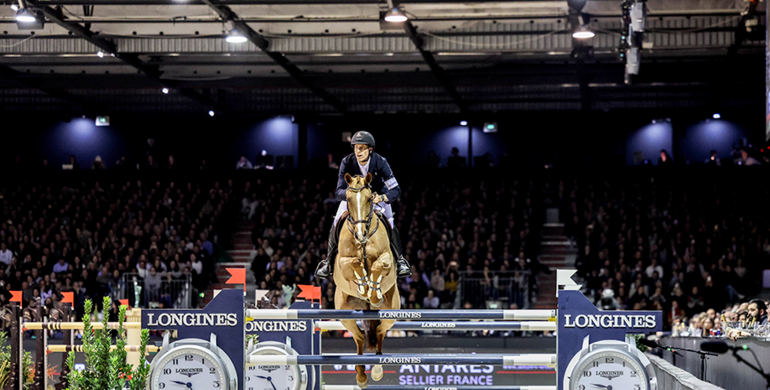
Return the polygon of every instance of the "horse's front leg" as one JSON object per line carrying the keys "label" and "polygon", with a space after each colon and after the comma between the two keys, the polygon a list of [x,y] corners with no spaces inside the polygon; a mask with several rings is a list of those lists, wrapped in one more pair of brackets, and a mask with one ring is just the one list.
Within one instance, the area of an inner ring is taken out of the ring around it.
{"label": "horse's front leg", "polygon": [[388,275],[393,269],[393,261],[389,251],[384,251],[372,265],[368,280],[369,289],[368,294],[368,298],[371,304],[372,308],[377,308],[382,306],[385,298],[383,288],[383,278]]}
{"label": "horse's front leg", "polygon": [[340,259],[340,264],[347,265],[351,270],[344,270],[353,274],[346,278],[350,284],[351,290],[356,291],[360,299],[368,300],[367,296],[369,295],[368,286],[369,275],[361,262],[361,260],[355,257],[344,257]]}

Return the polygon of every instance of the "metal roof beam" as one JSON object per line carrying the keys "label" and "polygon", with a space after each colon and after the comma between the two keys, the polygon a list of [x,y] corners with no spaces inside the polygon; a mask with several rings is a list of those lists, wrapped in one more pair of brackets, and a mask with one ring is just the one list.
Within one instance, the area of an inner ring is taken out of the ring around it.
{"label": "metal roof beam", "polygon": [[43,83],[26,77],[24,74],[6,66],[0,65],[0,76],[10,79],[29,88],[38,90],[60,100],[74,104],[78,106],[89,114],[96,115],[106,113],[106,107],[63,90],[54,88],[45,87]]}
{"label": "metal roof beam", "polygon": [[269,50],[269,42],[261,35],[255,31],[244,22],[239,19],[238,15],[225,5],[220,5],[210,0],[201,0],[213,10],[225,21],[232,21],[236,29],[247,37],[249,41],[260,49],[271,58],[274,62],[280,66],[295,80],[301,85],[311,91],[325,102],[341,112],[347,111],[347,105],[324,89],[316,86],[302,74],[302,72],[297,66],[290,62],[286,56],[282,53]]}
{"label": "metal roof beam", "polygon": [[61,27],[71,32],[76,36],[85,40],[99,48],[106,53],[111,55],[159,82],[160,85],[170,88],[174,88],[184,96],[199,102],[205,105],[224,112],[224,107],[217,102],[207,97],[192,89],[178,89],[176,83],[169,80],[165,80],[161,79],[162,73],[157,66],[147,64],[140,60],[137,54],[124,53],[120,53],[117,47],[113,41],[99,37],[97,34],[84,27],[78,23],[72,23],[67,21],[65,16],[58,10],[47,6],[42,6],[29,0],[26,0],[29,6],[42,12],[46,18]]}
{"label": "metal roof beam", "polygon": [[404,21],[404,28],[408,36],[420,53],[436,79],[449,95],[462,112],[466,112],[468,110],[468,106],[446,76],[440,66],[436,61],[431,52],[424,49],[424,42],[422,38],[417,35],[417,31],[410,21]]}

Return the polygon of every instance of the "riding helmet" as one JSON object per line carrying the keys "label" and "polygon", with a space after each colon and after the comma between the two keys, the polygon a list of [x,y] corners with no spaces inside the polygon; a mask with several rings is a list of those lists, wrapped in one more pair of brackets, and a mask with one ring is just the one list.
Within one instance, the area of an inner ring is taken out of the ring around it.
{"label": "riding helmet", "polygon": [[369,146],[373,148],[375,147],[375,140],[373,136],[369,132],[365,131],[357,131],[351,139],[351,145],[363,144]]}

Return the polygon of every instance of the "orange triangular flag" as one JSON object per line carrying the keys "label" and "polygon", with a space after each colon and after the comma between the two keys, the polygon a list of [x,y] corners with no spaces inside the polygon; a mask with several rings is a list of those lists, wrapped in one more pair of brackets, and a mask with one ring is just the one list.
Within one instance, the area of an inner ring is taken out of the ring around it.
{"label": "orange triangular flag", "polygon": [[22,291],[10,291],[11,295],[12,295],[10,301],[11,302],[19,302],[20,308],[22,305]]}
{"label": "orange triangular flag", "polygon": [[225,284],[244,284],[244,291],[246,291],[246,268],[225,268],[231,274],[231,278]]}
{"label": "orange triangular flag", "polygon": [[62,304],[67,303],[69,303],[73,305],[74,307],[74,293],[72,292],[62,292],[62,298],[61,302]]}
{"label": "orange triangular flag", "polygon": [[129,299],[120,299],[119,302],[120,306],[127,306],[125,307],[129,308]]}
{"label": "orange triangular flag", "polygon": [[321,286],[303,285],[298,285],[302,292],[298,296],[298,298],[303,298],[307,299],[311,301],[318,300],[320,304],[321,296]]}

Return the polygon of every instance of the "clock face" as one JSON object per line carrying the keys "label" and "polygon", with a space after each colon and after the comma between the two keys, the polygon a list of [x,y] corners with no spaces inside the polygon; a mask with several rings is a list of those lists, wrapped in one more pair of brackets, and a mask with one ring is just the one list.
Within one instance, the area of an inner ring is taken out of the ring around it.
{"label": "clock face", "polygon": [[[294,365],[250,365],[246,367],[244,390],[300,390],[302,381],[299,367]],[[287,355],[286,351],[276,347],[269,346],[265,347],[259,347],[250,355]]]}
{"label": "clock face", "polygon": [[229,389],[227,378],[219,358],[210,351],[200,347],[177,347],[167,354],[163,355],[155,367],[150,382],[150,390],[194,390]]}
{"label": "clock face", "polygon": [[626,354],[618,351],[603,351],[598,353],[590,354],[580,361],[570,378],[571,390],[648,390],[648,381],[646,372],[640,364]]}

